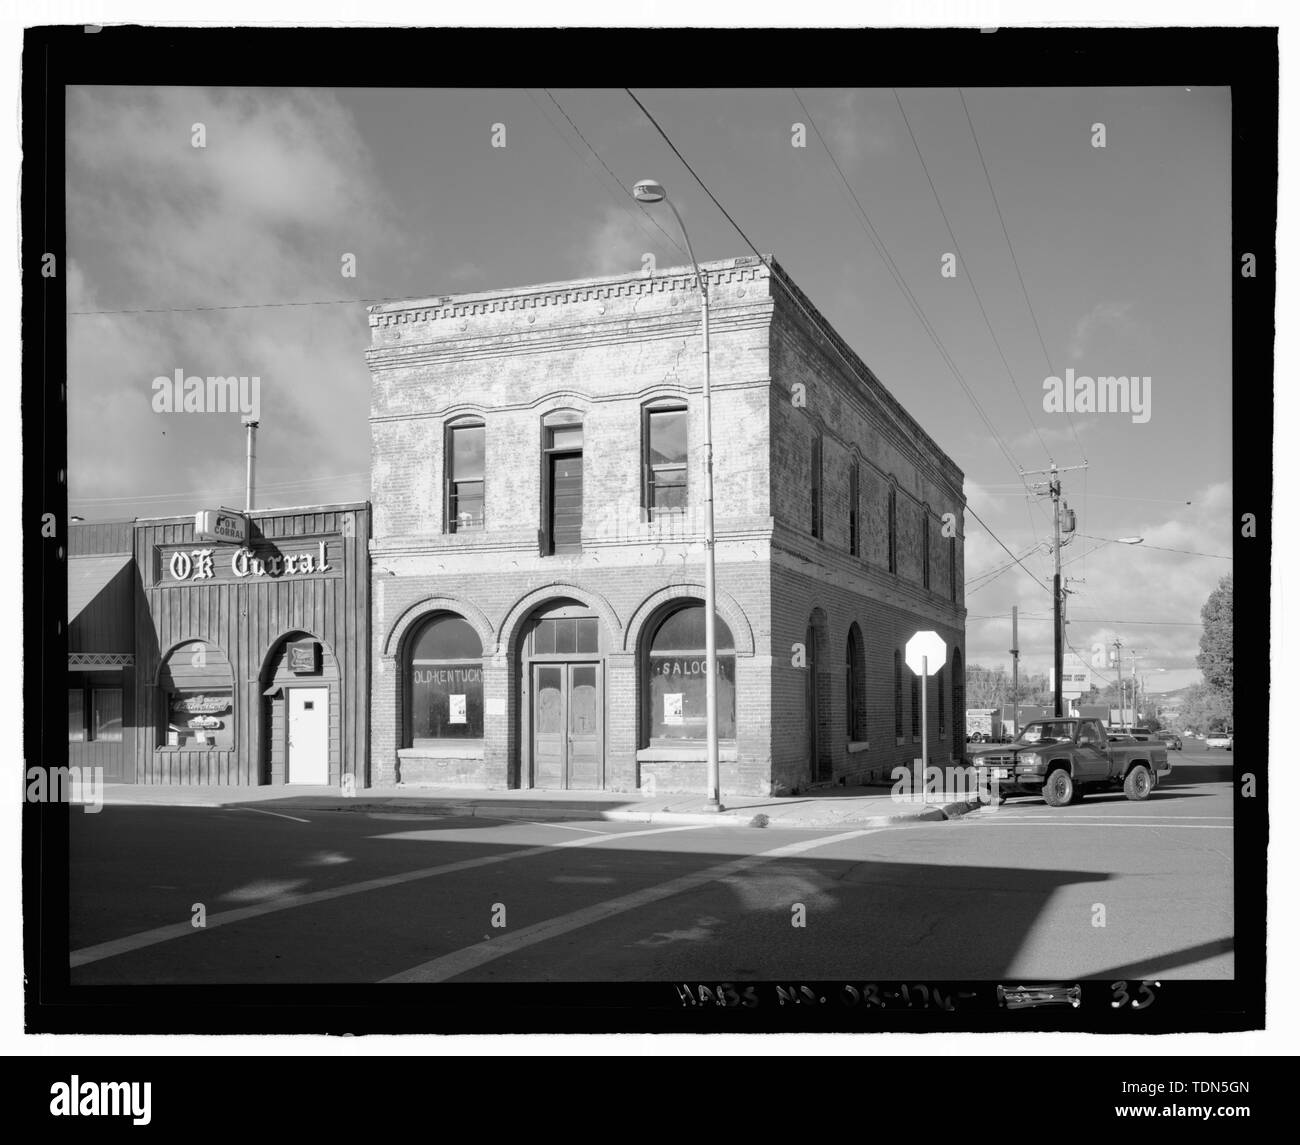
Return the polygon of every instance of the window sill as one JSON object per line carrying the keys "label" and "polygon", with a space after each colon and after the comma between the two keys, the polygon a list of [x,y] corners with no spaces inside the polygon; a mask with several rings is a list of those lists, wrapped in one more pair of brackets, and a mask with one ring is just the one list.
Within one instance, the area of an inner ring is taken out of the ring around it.
{"label": "window sill", "polygon": [[173,753],[185,751],[224,751],[231,752],[235,750],[233,746],[207,745],[194,744],[192,745],[156,745],[153,750],[157,752]]}
{"label": "window sill", "polygon": [[850,741],[847,746],[847,751],[851,754],[858,753],[869,749],[869,741]]}
{"label": "window sill", "polygon": [[457,758],[480,759],[484,758],[484,743],[482,739],[467,739],[459,741],[453,740],[423,743],[411,748],[398,749],[399,759],[418,758]]}
{"label": "window sill", "polygon": [[[636,756],[637,762],[705,762],[707,758],[707,746],[702,742],[679,747],[657,744],[638,750]],[[735,762],[738,758],[738,752],[735,741],[721,741],[719,745],[719,761]]]}

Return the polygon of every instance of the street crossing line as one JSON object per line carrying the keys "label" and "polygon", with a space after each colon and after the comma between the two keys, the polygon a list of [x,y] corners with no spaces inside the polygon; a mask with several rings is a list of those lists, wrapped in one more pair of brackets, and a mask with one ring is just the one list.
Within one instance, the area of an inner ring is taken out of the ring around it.
{"label": "street crossing line", "polygon": [[202,933],[207,930],[290,909],[366,892],[510,861],[554,853],[559,850],[593,845],[608,839],[621,840],[672,832],[705,829],[708,825],[689,824],[607,834],[520,849],[500,854],[479,857],[284,897],[262,903],[206,915],[206,927],[194,928],[190,919],[72,951],[69,956],[70,969],[164,942]]}
{"label": "street crossing line", "polygon": [[302,823],[310,823],[310,820],[288,815],[286,814],[250,807],[235,807],[225,809],[231,811],[250,811],[256,813],[278,817]]}
{"label": "street crossing line", "polygon": [[1001,818],[977,818],[972,821],[987,826],[1010,825],[1033,825],[1054,829],[1058,827],[1084,827],[1088,826],[1141,828],[1149,830],[1166,826],[1170,829],[1197,829],[1234,830],[1234,825],[1228,824],[1169,823],[1162,821],[1144,821],[1138,822],[1119,820],[1105,820],[1098,818],[1091,818],[1084,821],[1072,821],[1047,817]]}
{"label": "street crossing line", "polygon": [[878,827],[850,831],[823,838],[800,841],[757,854],[733,860],[527,927],[513,933],[476,944],[426,962],[382,980],[386,983],[427,983],[444,981],[477,968],[487,962],[513,954],[524,948],[603,921],[612,917],[738,874],[773,860],[794,856],[813,849],[879,832],[888,828]]}

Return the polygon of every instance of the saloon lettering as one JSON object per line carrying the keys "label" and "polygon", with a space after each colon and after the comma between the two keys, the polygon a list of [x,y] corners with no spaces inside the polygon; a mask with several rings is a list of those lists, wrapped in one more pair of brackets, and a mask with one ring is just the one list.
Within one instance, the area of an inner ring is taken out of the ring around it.
{"label": "saloon lettering", "polygon": [[[705,659],[697,659],[675,658],[661,661],[655,658],[655,662],[652,670],[657,674],[665,676],[692,676],[705,675],[707,670],[707,663]],[[727,675],[724,663],[720,660],[718,666],[718,675],[723,678]]]}
{"label": "saloon lettering", "polygon": [[[232,554],[230,564],[234,577],[300,575],[331,571],[332,567],[327,561],[325,541],[318,543],[318,554],[305,553],[259,557],[248,547],[241,547]],[[213,549],[186,550],[179,550],[172,554],[169,564],[171,578],[178,581],[210,579],[214,578]]]}

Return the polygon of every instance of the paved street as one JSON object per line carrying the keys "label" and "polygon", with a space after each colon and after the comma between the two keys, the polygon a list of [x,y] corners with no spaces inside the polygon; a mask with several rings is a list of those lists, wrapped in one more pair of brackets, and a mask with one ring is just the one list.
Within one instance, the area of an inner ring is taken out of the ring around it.
{"label": "paved street", "polygon": [[[958,820],[888,828],[821,830],[651,826],[594,820],[538,823],[373,812],[305,811],[268,802],[262,809],[106,806],[100,814],[73,813],[71,934],[74,983],[151,983],[808,979],[1229,978],[1233,971],[1231,755],[1174,752],[1174,781],[1142,804],[1105,794],[1059,810],[1027,797]],[[196,903],[205,907],[206,928],[190,925]],[[791,926],[797,903],[803,905],[807,926]]]}

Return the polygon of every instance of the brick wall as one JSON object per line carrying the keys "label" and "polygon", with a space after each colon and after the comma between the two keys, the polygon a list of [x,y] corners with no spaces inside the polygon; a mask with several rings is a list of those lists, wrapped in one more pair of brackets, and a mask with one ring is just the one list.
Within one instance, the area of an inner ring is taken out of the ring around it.
{"label": "brick wall", "polygon": [[[701,760],[637,759],[646,738],[640,695],[639,642],[655,607],[678,594],[703,595],[703,424],[699,297],[692,274],[678,270],[383,305],[371,310],[373,567],[372,755],[374,779],[512,786],[526,781],[527,744],[520,731],[526,695],[516,647],[531,612],[548,602],[577,599],[602,617],[604,649],[606,787],[633,791],[653,773],[656,790],[702,789]],[[873,377],[855,378],[838,357],[846,347],[813,331],[783,273],[750,258],[709,264],[716,532],[720,613],[737,632],[737,742],[722,766],[724,790],[761,793],[804,787],[809,781],[806,671],[791,665],[791,645],[803,640],[814,607],[824,611],[824,643],[818,663],[823,756],[833,781],[884,771],[915,753],[892,736],[892,651],[919,627],[932,627],[959,647],[964,611],[948,600],[949,549],[939,532],[942,513],[962,514],[961,474]],[[420,617],[438,609],[455,610],[475,624],[483,638],[485,700],[506,714],[485,719],[485,741],[479,754],[400,757],[402,639]],[[568,556],[543,555],[543,417],[560,409],[580,413],[584,427],[582,552]],[[688,406],[689,514],[647,523],[642,505],[644,409],[661,400]],[[444,533],[445,433],[457,419],[475,419],[485,426],[485,529]],[[852,620],[862,628],[869,748],[848,751],[844,687],[845,639]],[[814,434],[823,440],[823,536],[810,540],[809,465]],[[848,468],[856,458],[860,476],[860,556],[848,556]],[[891,482],[898,488],[898,576],[888,573],[885,507]],[[920,534],[928,504],[932,531],[930,591],[922,587]]]}

